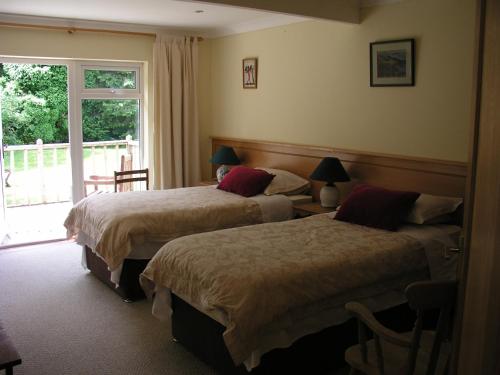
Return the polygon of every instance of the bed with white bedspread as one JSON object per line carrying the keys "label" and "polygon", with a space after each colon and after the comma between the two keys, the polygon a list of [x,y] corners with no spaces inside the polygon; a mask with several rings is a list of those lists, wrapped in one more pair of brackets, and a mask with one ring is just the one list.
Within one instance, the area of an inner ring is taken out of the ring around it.
{"label": "bed with white bedspread", "polygon": [[343,307],[347,301],[356,300],[363,302],[376,312],[404,303],[404,289],[410,282],[432,278],[449,278],[454,276],[455,259],[444,257],[446,247],[454,246],[461,227],[448,225],[426,226],[404,226],[397,233],[334,220],[327,214],[280,223],[274,223],[193,235],[172,241],[164,246],[150,262],[141,276],[141,282],[148,295],[155,295],[153,312],[157,317],[169,319],[171,292],[226,328],[222,337],[235,365],[244,363],[248,370],[258,366],[262,354],[279,347],[287,347],[300,337],[346,321],[348,317]]}
{"label": "bed with white bedspread", "polygon": [[[80,201],[71,210],[65,222],[69,238],[74,235],[79,243],[89,248],[104,262],[111,273],[112,282],[118,286],[124,261],[128,259],[149,260],[162,245],[176,238],[190,234],[275,221],[287,220],[293,217],[292,200],[283,195],[244,197],[217,189],[213,186],[194,187],[164,190],[130,192],[115,194],[95,194]],[[84,266],[86,263],[85,254],[90,254],[84,250]]]}

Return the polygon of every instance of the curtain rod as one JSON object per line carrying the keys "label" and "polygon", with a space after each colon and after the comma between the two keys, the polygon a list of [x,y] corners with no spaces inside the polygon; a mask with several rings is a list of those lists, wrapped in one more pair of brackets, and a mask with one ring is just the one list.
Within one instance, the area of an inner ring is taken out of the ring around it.
{"label": "curtain rod", "polygon": [[[73,27],[55,26],[47,25],[25,24],[4,22],[0,22],[0,27],[22,28],[33,29],[51,30],[60,31],[65,31],[69,34],[72,34],[76,32],[86,32],[103,33],[107,33],[125,35],[130,35],[152,37],[156,37],[156,33],[146,32],[125,31],[119,30],[100,29],[86,28]],[[205,40],[201,37],[197,37],[198,42]]]}

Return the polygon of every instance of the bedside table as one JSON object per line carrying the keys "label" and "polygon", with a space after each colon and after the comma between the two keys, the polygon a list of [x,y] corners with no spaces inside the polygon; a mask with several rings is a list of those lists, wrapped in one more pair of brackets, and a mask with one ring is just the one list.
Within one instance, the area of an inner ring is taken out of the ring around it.
{"label": "bedside table", "polygon": [[293,206],[294,214],[295,218],[302,218],[307,217],[313,215],[327,213],[335,211],[336,208],[325,208],[321,206],[319,202],[314,202],[310,203],[297,204]]}
{"label": "bedside table", "polygon": [[217,185],[218,183],[217,179],[215,178],[208,180],[201,181],[195,186],[206,186]]}

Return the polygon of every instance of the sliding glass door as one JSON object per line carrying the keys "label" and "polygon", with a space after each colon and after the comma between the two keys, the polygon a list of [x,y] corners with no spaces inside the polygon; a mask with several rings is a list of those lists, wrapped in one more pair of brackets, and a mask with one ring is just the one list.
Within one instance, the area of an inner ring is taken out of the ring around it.
{"label": "sliding glass door", "polygon": [[[0,58],[0,137],[2,148],[0,160],[0,246],[13,243],[15,237],[21,238],[22,242],[32,242],[65,237],[63,222],[71,205],[89,194],[113,189],[113,172],[142,167],[142,142],[144,109],[143,66],[139,63],[78,61],[57,59],[13,58]],[[17,237],[12,235],[15,231],[8,229],[11,239],[9,243],[4,241],[7,227],[23,229]],[[7,224],[4,219],[4,210],[7,210]],[[59,228],[56,235],[52,228]]]}

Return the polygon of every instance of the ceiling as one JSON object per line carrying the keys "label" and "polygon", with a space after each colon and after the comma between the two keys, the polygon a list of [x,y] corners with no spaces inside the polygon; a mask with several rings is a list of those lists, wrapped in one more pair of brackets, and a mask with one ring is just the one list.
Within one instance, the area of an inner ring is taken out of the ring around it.
{"label": "ceiling", "polygon": [[173,0],[50,0],[0,0],[0,8],[1,18],[5,21],[16,19],[18,23],[50,23],[51,19],[39,18],[44,17],[58,18],[51,21],[62,23],[63,19],[122,23],[139,25],[149,28],[189,31],[198,35],[208,37],[213,37],[238,33],[303,21],[307,18],[262,11],[217,5]]}

